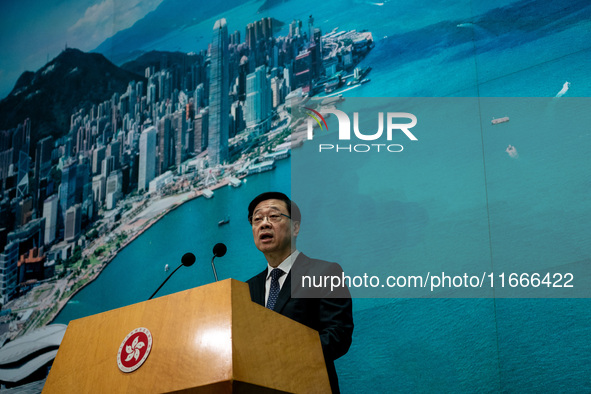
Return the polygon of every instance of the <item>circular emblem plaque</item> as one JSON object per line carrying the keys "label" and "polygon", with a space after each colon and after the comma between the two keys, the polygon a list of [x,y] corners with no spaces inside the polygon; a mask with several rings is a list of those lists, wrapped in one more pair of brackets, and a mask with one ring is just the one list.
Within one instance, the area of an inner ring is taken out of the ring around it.
{"label": "circular emblem plaque", "polygon": [[128,334],[120,345],[117,356],[117,363],[120,370],[126,373],[132,372],[138,369],[146,360],[150,352],[152,345],[152,336],[150,332],[147,328],[141,327],[135,329]]}

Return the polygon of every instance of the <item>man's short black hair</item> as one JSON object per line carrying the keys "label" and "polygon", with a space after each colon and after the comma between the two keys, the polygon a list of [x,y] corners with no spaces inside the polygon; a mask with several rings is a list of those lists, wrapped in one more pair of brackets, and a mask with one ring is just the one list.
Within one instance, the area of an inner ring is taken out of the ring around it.
{"label": "man's short black hair", "polygon": [[301,221],[301,214],[299,208],[295,202],[291,201],[288,196],[280,192],[274,192],[272,191],[263,193],[254,198],[250,203],[248,207],[248,217],[249,223],[251,218],[256,207],[260,202],[272,199],[276,199],[285,202],[286,204],[289,216],[291,217],[293,221]]}

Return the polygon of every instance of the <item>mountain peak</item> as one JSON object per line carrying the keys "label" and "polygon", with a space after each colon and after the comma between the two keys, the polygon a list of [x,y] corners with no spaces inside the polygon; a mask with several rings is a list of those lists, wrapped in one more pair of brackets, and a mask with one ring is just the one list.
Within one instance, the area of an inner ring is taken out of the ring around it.
{"label": "mountain peak", "polygon": [[121,69],[113,64],[102,55],[97,53],[86,53],[74,48],[66,48],[59,55],[35,72],[27,71],[20,76],[14,88],[7,98],[0,101],[0,130],[14,128],[27,118],[31,118],[32,130],[32,139],[37,140],[48,135],[52,135],[58,138],[69,131],[69,122],[70,116],[74,109],[88,106],[99,103],[110,98],[114,92],[124,92],[131,80],[139,81],[145,78],[131,72]]}

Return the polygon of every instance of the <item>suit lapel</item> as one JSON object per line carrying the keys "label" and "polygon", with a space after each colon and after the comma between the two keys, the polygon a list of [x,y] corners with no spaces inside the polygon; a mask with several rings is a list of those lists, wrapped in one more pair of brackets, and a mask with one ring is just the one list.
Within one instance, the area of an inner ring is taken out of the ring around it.
{"label": "suit lapel", "polygon": [[293,265],[281,289],[277,300],[274,309],[274,311],[281,313],[283,309],[287,303],[291,298],[292,292],[292,274],[295,268],[296,274],[306,264],[307,258],[304,254],[300,252]]}
{"label": "suit lapel", "polygon": [[252,289],[253,290],[251,294],[252,301],[260,305],[265,306],[265,284],[267,273],[267,268],[255,277],[256,282]]}
{"label": "suit lapel", "polygon": [[291,297],[291,269],[286,278],[280,291],[275,305],[273,310],[280,313],[285,305]]}

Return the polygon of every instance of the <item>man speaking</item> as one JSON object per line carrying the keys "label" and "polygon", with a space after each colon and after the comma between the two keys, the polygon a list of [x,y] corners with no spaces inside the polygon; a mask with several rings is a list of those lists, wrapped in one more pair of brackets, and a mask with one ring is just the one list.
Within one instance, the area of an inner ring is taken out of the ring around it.
{"label": "man speaking", "polygon": [[352,305],[349,291],[344,285],[336,289],[323,287],[310,289],[302,287],[302,277],[342,276],[342,268],[337,264],[309,258],[296,249],[296,240],[300,230],[301,216],[299,208],[285,194],[277,192],[266,192],[253,199],[248,208],[248,218],[251,225],[255,245],[264,255],[268,264],[265,270],[248,281],[252,301],[257,303],[307,326],[319,332],[332,392],[339,393],[338,379],[333,361],[346,354],[351,344],[353,328]]}

